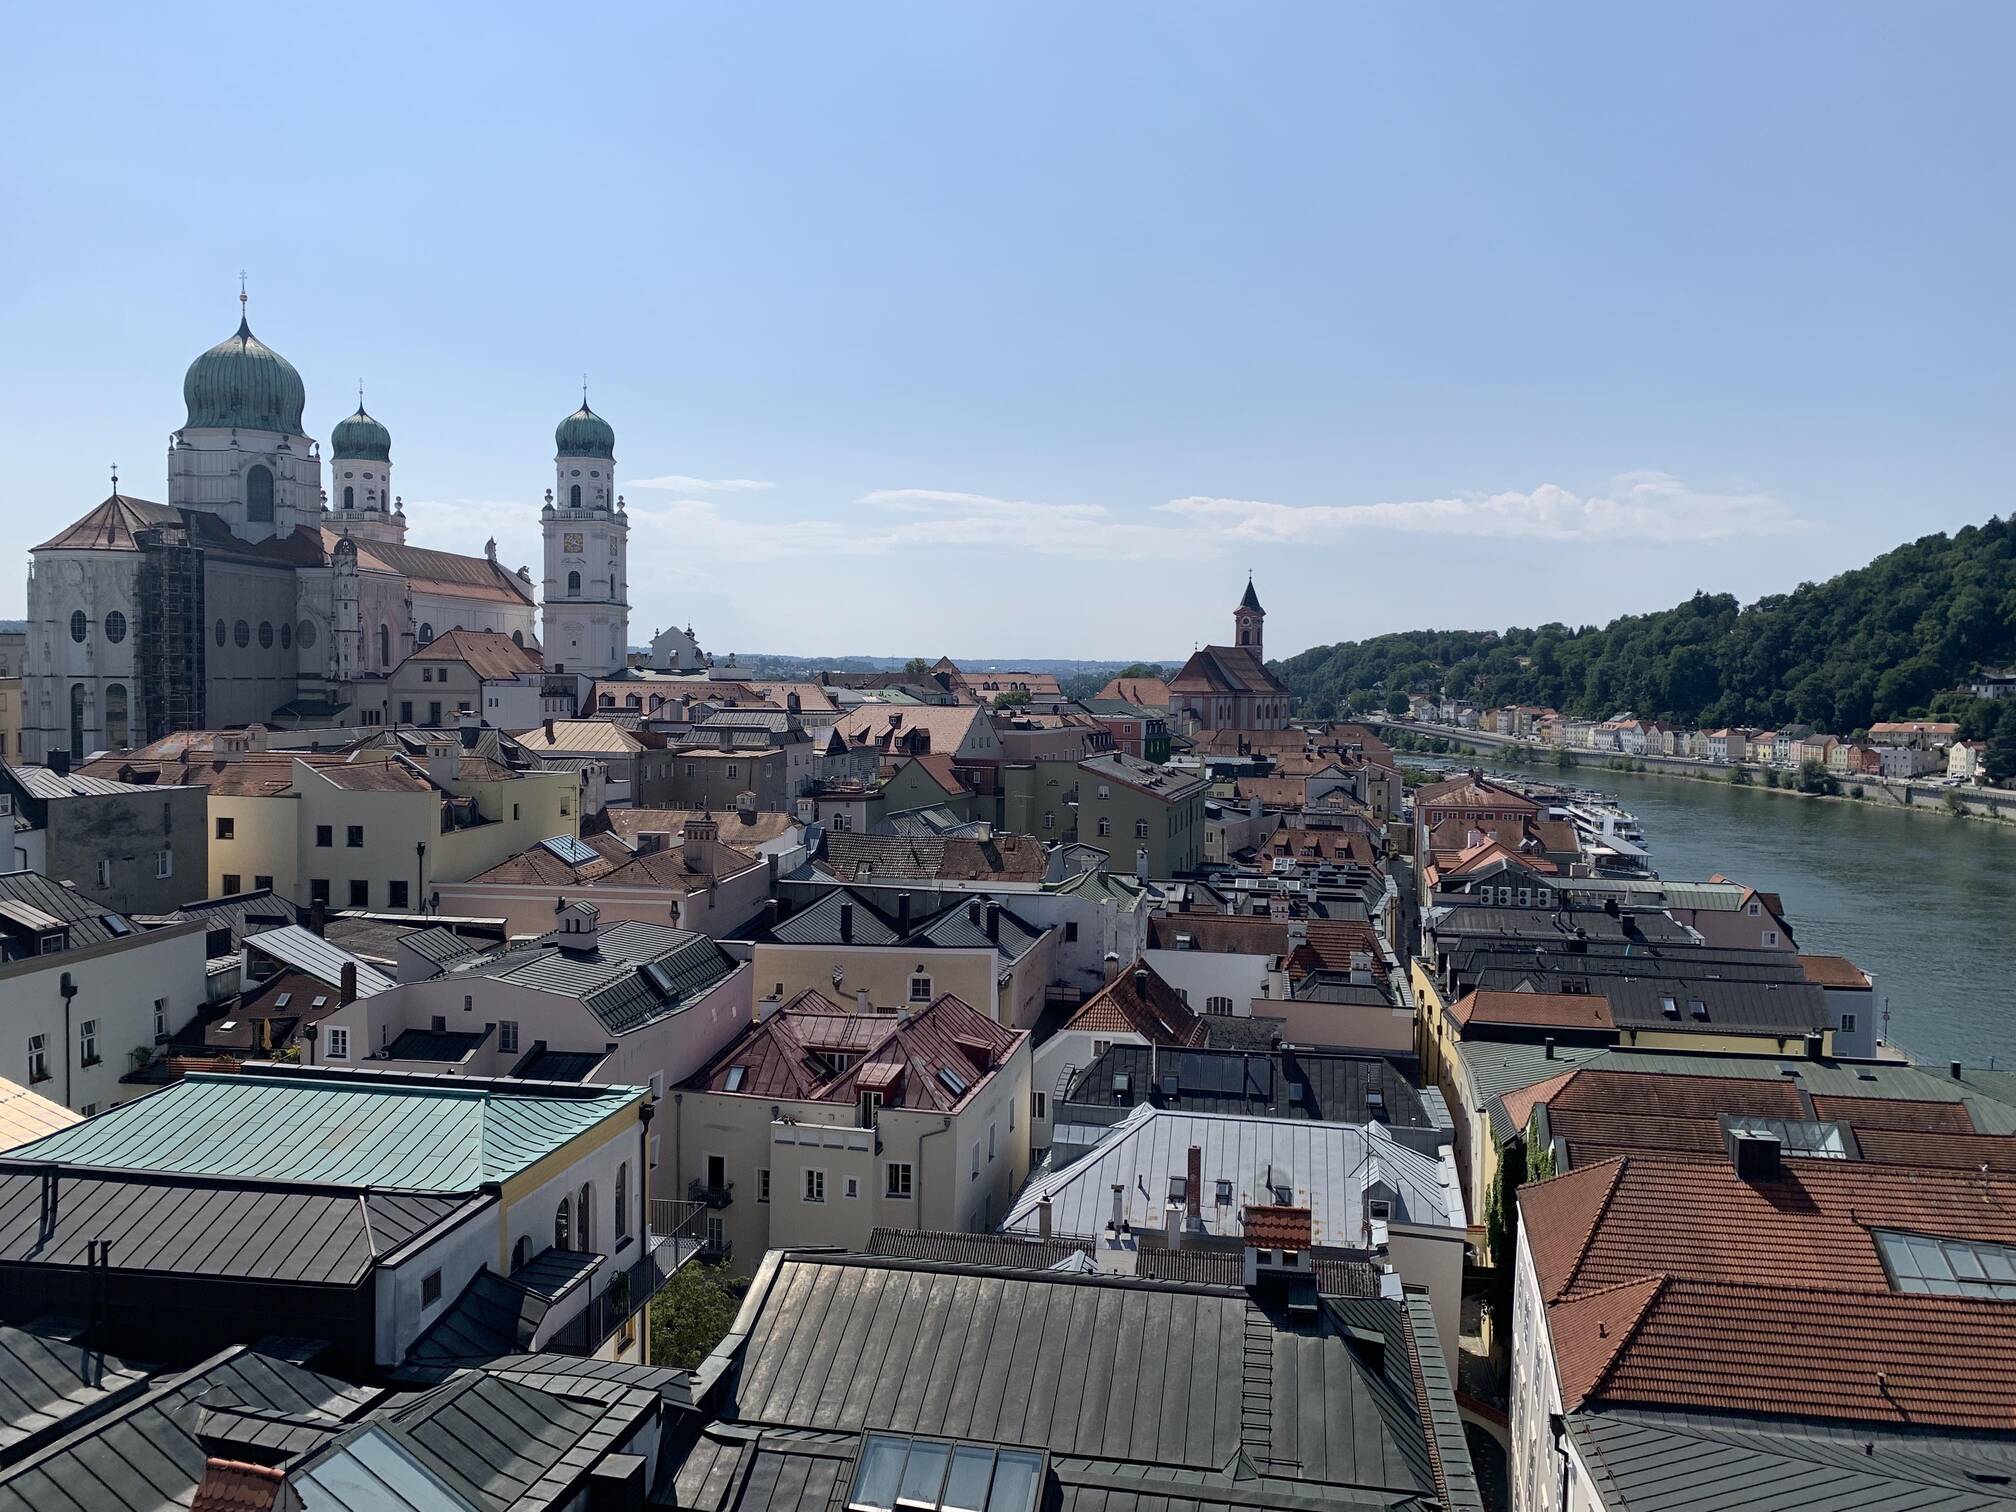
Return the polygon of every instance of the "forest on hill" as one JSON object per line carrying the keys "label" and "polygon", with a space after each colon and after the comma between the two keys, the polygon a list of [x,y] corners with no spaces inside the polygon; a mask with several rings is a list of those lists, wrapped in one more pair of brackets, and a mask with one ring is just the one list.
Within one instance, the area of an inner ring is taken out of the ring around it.
{"label": "forest on hill", "polygon": [[1326,718],[1346,709],[1383,710],[1396,693],[1423,692],[1468,698],[1488,707],[1519,703],[1553,707],[1566,714],[1602,717],[1624,710],[1693,727],[1798,723],[1845,735],[1875,722],[1943,711],[1963,720],[1963,738],[1990,735],[2008,710],[1953,692],[1981,667],[2016,664],[2016,522],[1993,518],[1952,535],[1930,534],[1849,572],[1744,606],[1731,595],[1700,593],[1673,608],[1576,629],[1560,622],[1502,632],[1409,631],[1311,649],[1274,665],[1309,713]]}

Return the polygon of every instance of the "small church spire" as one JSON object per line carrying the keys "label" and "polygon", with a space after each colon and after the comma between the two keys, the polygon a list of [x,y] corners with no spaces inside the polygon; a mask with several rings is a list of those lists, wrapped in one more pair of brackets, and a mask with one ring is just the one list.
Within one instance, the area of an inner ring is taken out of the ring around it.
{"label": "small church spire", "polygon": [[119,483],[117,466],[116,462],[111,465],[111,492],[114,497],[119,496]]}

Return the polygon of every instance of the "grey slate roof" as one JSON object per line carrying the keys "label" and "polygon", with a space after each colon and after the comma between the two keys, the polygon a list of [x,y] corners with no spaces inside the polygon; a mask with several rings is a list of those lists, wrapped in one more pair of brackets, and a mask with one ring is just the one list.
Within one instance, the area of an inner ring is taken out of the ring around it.
{"label": "grey slate roof", "polygon": [[[1418,1092],[1394,1063],[1375,1055],[1284,1049],[1272,1053],[1242,1054],[1211,1050],[1154,1049],[1145,1045],[1115,1044],[1080,1071],[1064,1101],[1108,1107],[1152,1102],[1157,1106],[1193,1112],[1242,1114],[1360,1124],[1375,1120],[1371,1094],[1378,1093],[1384,1105],[1379,1119],[1395,1127],[1432,1127]],[[1116,1101],[1115,1076],[1128,1077],[1125,1104]]]}
{"label": "grey slate roof", "polygon": [[146,1371],[96,1349],[88,1349],[50,1331],[0,1326],[0,1458],[15,1459],[69,1428],[71,1418],[104,1410],[106,1406],[145,1387]]}
{"label": "grey slate roof", "polygon": [[1566,1430],[1610,1512],[1685,1512],[1710,1505],[1720,1512],[1836,1512],[1842,1508],[1908,1509],[1913,1512],[1980,1512],[2016,1508],[2016,1439],[1906,1433],[1854,1424],[1824,1425],[1788,1419],[1741,1420],[1705,1414],[1611,1411],[1569,1413]]}
{"label": "grey slate roof", "polygon": [[444,968],[468,959],[480,953],[477,948],[454,931],[442,926],[433,926],[405,934],[398,941],[399,946]]}
{"label": "grey slate roof", "polygon": [[[770,937],[781,943],[841,945],[841,907],[852,907],[851,944],[873,946],[903,944],[925,947],[971,949],[994,947],[1006,961],[1017,960],[1045,934],[1044,927],[1024,920],[1005,904],[998,904],[997,938],[990,939],[986,931],[986,899],[970,898],[914,923],[907,935],[899,927],[898,920],[860,893],[841,887],[775,926]],[[977,923],[973,917],[976,905],[981,915]]]}
{"label": "grey slate roof", "polygon": [[63,921],[69,926],[68,938],[71,949],[105,943],[136,933],[130,921],[110,908],[73,889],[62,886],[31,870],[0,873],[0,903],[19,903]]}
{"label": "grey slate roof", "polygon": [[382,1054],[385,1059],[455,1063],[462,1061],[489,1038],[489,1030],[462,1031],[410,1028],[403,1031],[385,1046]]}
{"label": "grey slate roof", "polygon": [[1276,1507],[1306,1497],[1362,1508],[1418,1507],[1433,1497],[1433,1468],[1416,1396],[1401,1304],[1354,1300],[1358,1318],[1383,1308],[1400,1345],[1368,1356],[1332,1322],[1280,1329],[1241,1290],[1044,1272],[1009,1273],[867,1257],[784,1253],[765,1262],[744,1317],[754,1316],[718,1423],[678,1471],[682,1507],[819,1509],[850,1474],[854,1436],[867,1429],[1045,1448],[1060,1491],[1062,1512],[1090,1512],[1118,1494],[1124,1507],[1171,1508],[1215,1500]]}
{"label": "grey slate roof", "polygon": [[161,1512],[188,1507],[205,1470],[206,1452],[199,1438],[205,1406],[249,1408],[289,1420],[302,1436],[334,1435],[378,1398],[379,1393],[242,1349],[232,1349],[184,1373],[159,1380],[150,1390],[0,1472],[0,1512]]}
{"label": "grey slate roof", "polygon": [[[494,977],[518,985],[577,998],[612,1033],[626,1032],[682,1009],[733,972],[739,964],[708,937],[693,931],[626,919],[599,927],[595,951],[579,952],[551,943],[516,946],[450,967],[450,975]],[[661,990],[643,971],[648,964],[662,968],[670,990]]]}
{"label": "grey slate roof", "polygon": [[[1093,1253],[1089,1241],[1028,1238],[1012,1235],[876,1228],[865,1251],[873,1255],[972,1266],[1043,1271],[1062,1270]],[[1237,1252],[1143,1247],[1138,1251],[1136,1275],[1147,1279],[1238,1288],[1243,1282],[1243,1257]],[[1326,1295],[1371,1298],[1379,1296],[1379,1272],[1366,1262],[1320,1257],[1315,1261],[1319,1293]]]}
{"label": "grey slate roof", "polygon": [[66,1167],[59,1178],[57,1222],[48,1230],[40,1223],[44,1166],[0,1159],[0,1274],[10,1265],[85,1266],[89,1241],[109,1241],[116,1267],[188,1275],[348,1285],[357,1281],[381,1258],[432,1228],[450,1223],[494,1197],[434,1195],[195,1176],[167,1176]]}
{"label": "grey slate roof", "polygon": [[367,962],[300,925],[290,924],[246,936],[242,944],[249,950],[267,955],[333,986],[339,984],[344,966],[354,964],[356,969],[356,988],[359,998],[374,996],[397,985],[394,979]]}

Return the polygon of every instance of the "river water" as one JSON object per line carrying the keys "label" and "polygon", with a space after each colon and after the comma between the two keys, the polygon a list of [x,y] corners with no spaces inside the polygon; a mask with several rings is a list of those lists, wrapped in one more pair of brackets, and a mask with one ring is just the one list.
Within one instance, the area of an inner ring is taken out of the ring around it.
{"label": "river water", "polygon": [[2016,1065],[2016,827],[1846,802],[1828,802],[1719,782],[1615,772],[1584,766],[1568,772],[1528,767],[1533,776],[1612,793],[1643,822],[1653,865],[1662,878],[1699,881],[1717,873],[1782,897],[1801,951],[1845,955],[1874,976],[1878,1009],[1888,1008],[1888,1039],[1923,1062]]}

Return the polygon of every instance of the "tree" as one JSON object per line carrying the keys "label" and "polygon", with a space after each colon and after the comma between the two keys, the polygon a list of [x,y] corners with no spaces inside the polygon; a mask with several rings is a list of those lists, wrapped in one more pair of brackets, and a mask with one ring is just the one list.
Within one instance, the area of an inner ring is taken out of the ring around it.
{"label": "tree", "polygon": [[1389,716],[1396,718],[1404,717],[1409,711],[1410,706],[1406,694],[1399,692],[1393,692],[1386,700],[1386,711]]}
{"label": "tree", "polygon": [[995,696],[990,705],[995,710],[1003,710],[1014,707],[1026,706],[1032,703],[1032,698],[1029,692],[1023,689],[1009,689]]}
{"label": "tree", "polygon": [[906,674],[914,676],[930,675],[933,663],[922,657],[912,657],[905,664],[903,670]]}
{"label": "tree", "polygon": [[1988,739],[1986,755],[1989,780],[1999,785],[2016,782],[2016,701],[2011,701],[1999,716],[1994,732]]}
{"label": "tree", "polygon": [[1143,679],[1164,680],[1167,674],[1165,668],[1156,664],[1137,662],[1124,667],[1113,676],[1118,679]]}
{"label": "tree", "polygon": [[650,1306],[651,1357],[654,1364],[685,1369],[695,1369],[731,1329],[749,1282],[730,1273],[725,1264],[693,1261],[682,1266]]}
{"label": "tree", "polygon": [[1828,770],[1824,763],[1816,758],[1806,758],[1799,768],[1797,783],[1799,790],[1804,793],[1833,795],[1839,791],[1838,781]]}

